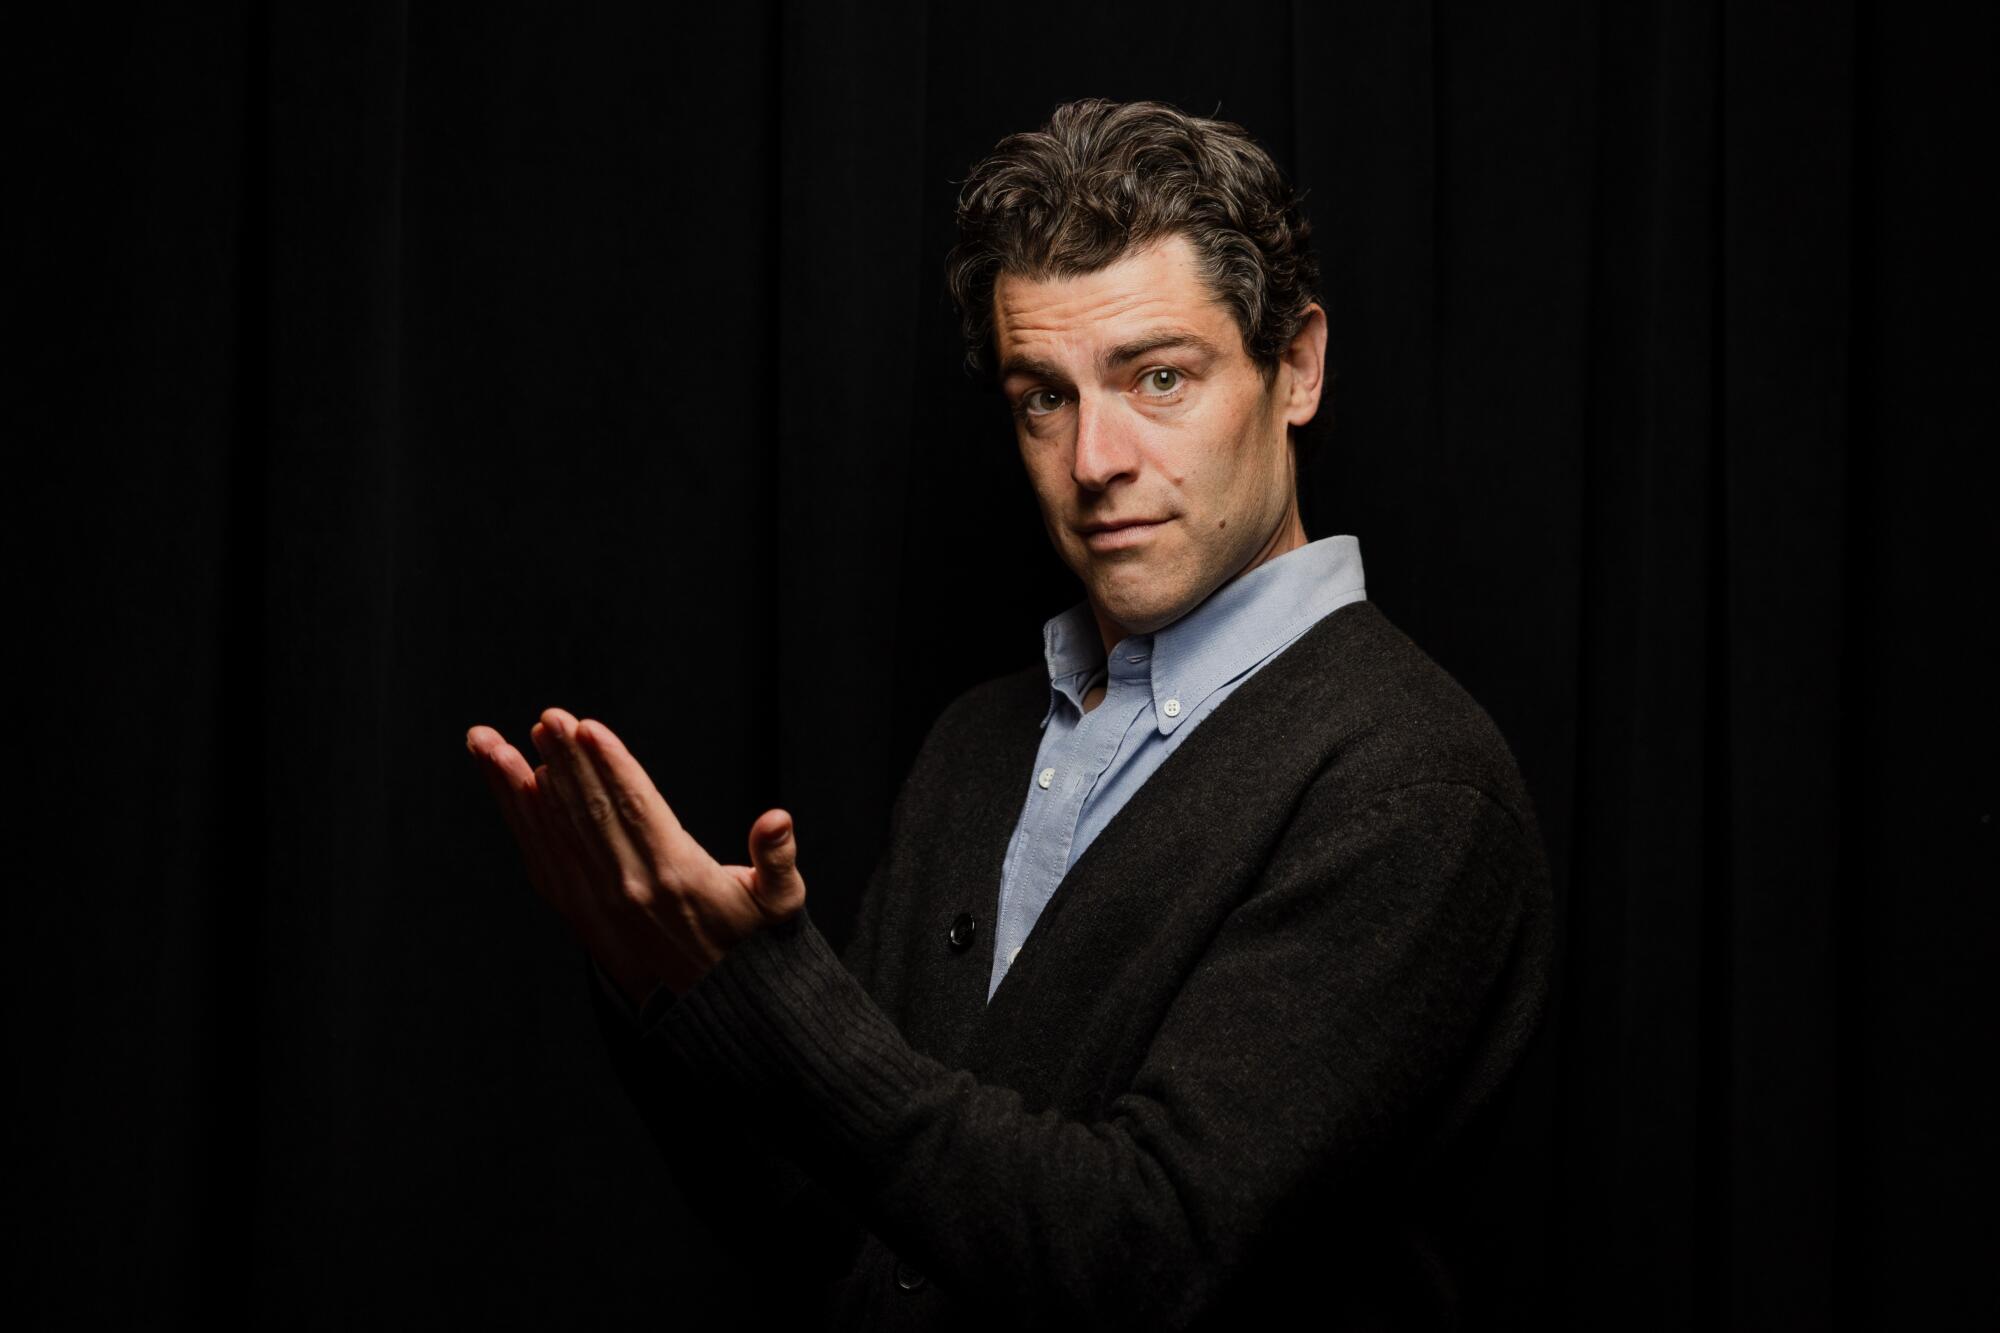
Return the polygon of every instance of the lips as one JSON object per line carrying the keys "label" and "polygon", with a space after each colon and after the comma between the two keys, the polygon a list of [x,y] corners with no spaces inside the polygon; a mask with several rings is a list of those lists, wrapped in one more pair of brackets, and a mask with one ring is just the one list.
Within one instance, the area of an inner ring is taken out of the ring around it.
{"label": "lips", "polygon": [[1151,520],[1140,518],[1131,519],[1102,520],[1082,525],[1078,530],[1087,535],[1129,526],[1150,526],[1166,520]]}
{"label": "lips", "polygon": [[1087,525],[1079,529],[1087,545],[1094,551],[1114,550],[1144,543],[1156,529],[1164,525],[1168,520],[1139,520],[1102,521]]}

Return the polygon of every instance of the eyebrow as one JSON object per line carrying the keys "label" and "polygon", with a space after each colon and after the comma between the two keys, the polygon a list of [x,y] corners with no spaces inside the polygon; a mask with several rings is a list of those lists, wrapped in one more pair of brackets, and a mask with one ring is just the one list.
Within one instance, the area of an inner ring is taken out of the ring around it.
{"label": "eyebrow", "polygon": [[[1158,351],[1183,348],[1211,358],[1221,356],[1221,350],[1210,340],[1194,332],[1185,330],[1163,330],[1128,341],[1109,349],[1099,359],[1100,368],[1109,369]],[[999,367],[998,377],[1003,381],[1015,375],[1060,382],[1067,378],[1066,374],[1052,363],[1039,358],[1017,356],[1010,358]]]}

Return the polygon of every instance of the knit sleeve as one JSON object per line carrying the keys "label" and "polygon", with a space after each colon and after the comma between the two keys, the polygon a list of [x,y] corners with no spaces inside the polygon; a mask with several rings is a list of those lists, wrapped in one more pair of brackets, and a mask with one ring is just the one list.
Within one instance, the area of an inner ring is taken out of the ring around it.
{"label": "knit sleeve", "polygon": [[1538,846],[1495,800],[1473,787],[1437,782],[1381,792],[1356,809],[1309,788],[1274,857],[1182,986],[1132,1083],[1092,1122],[1027,1109],[1015,1089],[985,1082],[915,1051],[836,957],[805,912],[737,947],[660,1018],[645,1039],[652,1052],[727,1094],[848,1210],[947,1293],[974,1296],[984,1314],[1017,1326],[1186,1327],[1210,1311],[1274,1226],[1313,1194],[1334,1189],[1409,1147],[1415,1135],[1519,1049],[1491,1035],[1496,1022],[1531,1025],[1540,993],[1501,995],[1521,925],[1547,895]]}
{"label": "knit sleeve", "polygon": [[[681,1198],[723,1247],[754,1269],[778,1246],[791,1258],[796,1276],[785,1293],[762,1293],[801,1302],[801,1313],[812,1312],[817,1292],[844,1275],[862,1238],[859,1227],[800,1170],[753,1128],[733,1121],[725,1106],[701,1087],[696,1074],[646,1048],[643,1024],[594,982],[590,987],[594,1010],[614,1071],[666,1165]],[[670,991],[665,1005],[647,1005],[647,1017],[672,1010]]]}
{"label": "knit sleeve", "polygon": [[[613,1068],[690,1208],[734,1254],[757,1268],[779,1253],[786,1257],[788,1280],[779,1286],[802,1298],[808,1315],[819,1291],[846,1276],[863,1238],[859,1223],[794,1162],[790,1136],[765,1134],[760,1125],[741,1117],[708,1069],[690,1066],[663,1043],[649,1043],[681,1003],[664,984],[636,1009],[594,961],[590,962],[592,1007]],[[846,949],[829,964],[860,987],[873,983],[882,909],[888,898],[889,856],[885,853],[872,871]],[[891,838],[902,826],[917,780],[906,777],[894,803],[890,825]],[[936,724],[924,748],[929,753],[936,738]]]}

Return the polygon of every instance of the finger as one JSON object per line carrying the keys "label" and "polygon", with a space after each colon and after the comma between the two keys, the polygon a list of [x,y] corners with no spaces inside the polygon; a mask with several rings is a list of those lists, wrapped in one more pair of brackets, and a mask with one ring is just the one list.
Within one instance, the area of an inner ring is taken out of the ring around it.
{"label": "finger", "polygon": [[544,722],[552,727],[557,744],[558,780],[566,778],[572,785],[584,818],[579,830],[608,851],[614,871],[624,884],[653,885],[663,864],[657,860],[632,825],[646,821],[646,810],[636,802],[622,804],[587,750],[579,742],[580,724],[566,712],[553,708],[544,714]]}
{"label": "finger", "polygon": [[478,727],[468,734],[468,743],[524,855],[530,880],[540,895],[560,910],[560,879],[552,873],[547,840],[535,811],[534,777],[521,754],[490,728]]}
{"label": "finger", "polygon": [[558,791],[559,784],[549,765],[544,763],[535,770],[538,797],[533,808],[533,818],[555,865],[559,865],[581,896],[589,897],[601,878],[592,850]]}
{"label": "finger", "polygon": [[565,914],[578,922],[601,922],[605,915],[604,905],[597,900],[597,886],[601,881],[595,861],[579,836],[558,793],[546,763],[532,771],[533,786],[526,804],[528,820],[543,854],[550,879],[563,901]]}
{"label": "finger", "polygon": [[534,730],[541,750],[556,757],[554,765],[546,762],[535,770],[536,798],[532,806],[535,824],[549,855],[553,874],[563,886],[565,913],[589,949],[616,975],[629,974],[633,961],[629,933],[631,925],[630,911],[640,906],[618,889],[616,864],[607,865],[607,853],[601,841],[593,838],[576,811],[577,797],[564,794],[565,780],[559,771],[561,746],[539,723]]}
{"label": "finger", "polygon": [[476,726],[468,731],[466,744],[468,753],[503,811],[511,819],[511,804],[505,787],[504,778],[491,760],[491,751],[498,741],[498,734],[488,727]]}
{"label": "finger", "polygon": [[789,917],[804,905],[806,887],[797,867],[797,842],[794,824],[789,813],[779,808],[765,812],[752,826],[749,839],[751,862],[755,875],[753,894],[762,909],[774,918]]}
{"label": "finger", "polygon": [[579,722],[575,735],[581,754],[596,771],[628,828],[654,859],[656,865],[671,865],[699,850],[641,764],[606,725],[592,718]]}
{"label": "finger", "polygon": [[505,765],[498,758],[499,750],[512,750],[492,727],[476,726],[467,733],[467,748],[518,841],[524,841],[525,827],[520,817],[520,807]]}
{"label": "finger", "polygon": [[569,875],[564,873],[546,828],[540,808],[545,798],[538,790],[535,774],[521,754],[509,744],[494,752],[494,762],[504,775],[512,800],[520,838],[528,861],[530,878],[545,899],[566,916],[570,914],[573,897]]}
{"label": "finger", "polygon": [[557,728],[560,721],[574,727],[574,719],[560,709],[547,709],[529,733],[544,762],[544,767],[556,799],[550,813],[559,812],[585,862],[603,875],[618,875],[622,870],[613,851],[596,833],[574,770],[574,758]]}
{"label": "finger", "polygon": [[532,786],[532,771],[519,751],[491,728],[475,728],[486,733],[486,742],[475,751],[493,774],[504,782],[508,791],[517,793]]}
{"label": "finger", "polygon": [[552,877],[561,884],[566,905],[563,913],[589,953],[614,977],[633,976],[642,964],[632,951],[627,934],[627,919],[618,912],[619,900],[601,898],[601,880],[595,878],[580,839],[554,791],[546,764],[531,774],[537,787],[529,804],[530,816],[549,855]]}

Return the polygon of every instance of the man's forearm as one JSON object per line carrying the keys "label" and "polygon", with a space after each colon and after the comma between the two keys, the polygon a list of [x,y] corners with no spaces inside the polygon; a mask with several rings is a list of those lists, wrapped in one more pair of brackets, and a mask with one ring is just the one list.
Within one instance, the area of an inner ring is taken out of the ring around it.
{"label": "man's forearm", "polygon": [[638,1013],[599,967],[591,961],[593,1008],[614,1069],[688,1206],[743,1262],[762,1268],[779,1257],[798,1283],[810,1288],[830,1282],[845,1272],[862,1237],[858,1226],[831,1210],[813,1182],[792,1163],[769,1151],[715,1087],[705,1086],[642,1046],[642,1032],[676,1002],[672,992],[662,985]]}
{"label": "man's forearm", "polygon": [[1401,1125],[1446,1084],[1480,1034],[1524,917],[1529,886],[1495,874],[1482,852],[1520,835],[1505,812],[1472,788],[1436,783],[1398,789],[1363,811],[1303,808],[1297,826],[1320,833],[1344,818],[1353,826],[1328,859],[1312,849],[1276,876],[1188,977],[1140,1072],[1103,1117],[1085,1121],[1026,1107],[1018,1091],[947,1066],[912,1048],[804,917],[742,945],[685,995],[643,1039],[649,1056],[721,1089],[862,1222],[949,1293],[1021,1325],[1181,1326],[1209,1312],[1229,1283],[1281,1233],[1286,1212],[1321,1186],[1382,1169]]}

